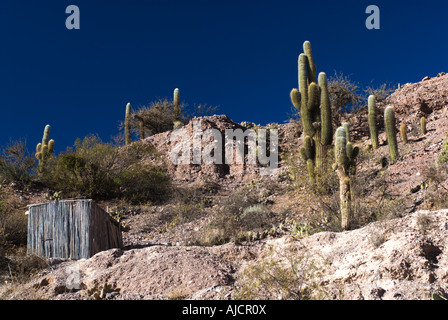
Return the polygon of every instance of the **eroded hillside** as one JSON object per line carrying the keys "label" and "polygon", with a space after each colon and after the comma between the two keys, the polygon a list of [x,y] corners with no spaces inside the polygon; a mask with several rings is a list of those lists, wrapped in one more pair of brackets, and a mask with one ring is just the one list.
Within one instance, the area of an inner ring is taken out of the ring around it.
{"label": "eroded hillside", "polygon": [[[54,260],[29,282],[17,286],[9,281],[6,272],[0,293],[3,298],[94,299],[230,299],[238,298],[301,299],[311,298],[332,299],[429,299],[432,294],[447,295],[447,264],[448,214],[446,210],[447,175],[443,165],[436,166],[448,128],[448,76],[440,76],[414,84],[406,84],[378,105],[380,148],[371,151],[365,107],[347,117],[353,140],[360,148],[354,185],[354,205],[355,221],[352,231],[341,232],[337,197],[338,183],[333,171],[328,169],[326,180],[319,186],[310,185],[304,164],[298,151],[301,144],[300,131],[294,122],[264,127],[279,130],[279,170],[275,176],[259,176],[260,165],[237,164],[233,165],[189,164],[175,167],[170,160],[170,131],[149,137],[139,143],[153,145],[159,154],[158,158],[142,156],[143,161],[163,161],[173,182],[170,200],[162,203],[131,205],[118,201],[103,201],[99,204],[119,218],[126,229],[122,236],[126,247],[102,252],[87,260],[79,261]],[[400,159],[391,165],[381,115],[387,104],[394,105],[398,127],[402,122],[407,126],[408,144],[403,144],[398,133]],[[236,124],[226,116],[213,116],[200,119],[201,129],[262,128],[249,123]],[[427,133],[422,135],[419,125],[422,115],[427,118]],[[66,280],[75,273],[79,286],[73,290]],[[36,202],[39,196],[19,195]],[[194,126],[191,122],[184,127],[191,133]],[[8,256],[2,265],[7,266]]]}

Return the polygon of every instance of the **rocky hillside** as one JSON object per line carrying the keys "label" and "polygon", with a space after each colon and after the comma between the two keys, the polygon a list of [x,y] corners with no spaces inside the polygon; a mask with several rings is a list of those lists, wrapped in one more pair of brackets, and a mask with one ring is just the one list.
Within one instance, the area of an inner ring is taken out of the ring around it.
{"label": "rocky hillside", "polygon": [[[167,166],[176,188],[177,200],[164,204],[127,207],[113,202],[100,203],[110,211],[119,211],[127,231],[123,234],[125,248],[102,252],[87,260],[71,261],[56,259],[30,281],[18,287],[6,282],[0,290],[2,298],[89,299],[390,299],[430,299],[433,293],[447,297],[448,293],[448,213],[446,209],[447,175],[435,166],[448,130],[448,76],[440,76],[417,83],[404,85],[378,106],[380,116],[388,103],[395,107],[398,125],[406,123],[409,143],[403,144],[399,138],[399,161],[390,165],[381,115],[378,119],[380,130],[380,148],[373,151],[365,149],[370,144],[365,107],[348,117],[353,138],[360,147],[356,185],[356,226],[354,230],[342,232],[335,227],[338,221],[334,187],[330,174],[325,192],[310,191],[306,183],[306,174],[297,152],[300,143],[300,133],[293,123],[275,125],[279,130],[280,167],[276,177],[259,177],[259,165],[192,165],[174,166],[168,160],[170,131],[147,138],[143,142],[154,146]],[[231,233],[232,226],[227,226],[221,218],[234,207],[249,207],[250,196],[255,196],[257,204],[264,208],[249,216],[248,223],[237,209],[239,221],[247,227],[225,239],[224,232]],[[247,123],[237,124],[224,115],[201,118],[201,128],[245,128],[254,126]],[[428,132],[423,136],[419,129],[420,116],[426,116]],[[79,286],[74,289],[68,279],[74,279]],[[192,129],[192,122],[184,126],[189,133]]]}

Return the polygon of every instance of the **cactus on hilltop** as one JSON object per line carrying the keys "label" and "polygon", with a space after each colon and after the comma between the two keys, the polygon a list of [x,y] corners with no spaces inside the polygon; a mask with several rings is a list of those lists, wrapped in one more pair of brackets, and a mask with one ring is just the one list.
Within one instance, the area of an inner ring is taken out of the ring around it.
{"label": "cactus on hilltop", "polygon": [[178,88],[177,87],[174,91],[173,96],[173,100],[175,119],[176,121],[180,121],[180,92]]}
{"label": "cactus on hilltop", "polygon": [[397,162],[396,161],[398,157],[398,146],[396,136],[396,127],[394,109],[392,106],[388,106],[385,108],[384,115],[384,119],[386,131],[387,140],[389,147],[390,152],[391,160],[392,163]]}
{"label": "cactus on hilltop", "polygon": [[125,119],[124,126],[125,144],[127,145],[131,144],[132,140],[131,135],[131,126],[132,108],[130,103],[129,102],[126,106]]}
{"label": "cactus on hilltop", "polygon": [[[309,41],[305,41],[303,45],[304,53],[300,54],[298,60],[298,79],[299,89],[293,89],[290,93],[291,100],[295,108],[299,110],[302,123],[304,130],[302,138],[304,145],[300,151],[302,155],[307,154],[312,156],[304,159],[307,164],[308,170],[310,177],[322,172],[326,157],[328,146],[332,144],[333,134],[330,101],[326,74],[322,72],[317,75],[311,49],[311,45]],[[312,150],[306,150],[305,141]],[[313,143],[310,145],[311,138]]]}
{"label": "cactus on hilltop", "polygon": [[51,129],[50,125],[46,125],[44,131],[43,135],[42,142],[37,144],[36,149],[35,157],[38,159],[38,164],[39,170],[42,170],[45,166],[49,159],[50,159],[54,152],[55,142],[53,139],[49,140],[50,130]]}
{"label": "cactus on hilltop", "polygon": [[377,149],[379,147],[379,143],[378,134],[376,123],[376,98],[374,95],[370,95],[368,99],[368,121],[370,133],[372,147],[373,149]]}

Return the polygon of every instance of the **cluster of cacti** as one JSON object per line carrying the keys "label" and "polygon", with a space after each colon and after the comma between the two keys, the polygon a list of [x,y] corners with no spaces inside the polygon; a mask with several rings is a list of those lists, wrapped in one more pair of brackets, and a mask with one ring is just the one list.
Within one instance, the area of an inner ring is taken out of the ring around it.
{"label": "cluster of cacti", "polygon": [[374,95],[370,95],[368,99],[368,122],[370,131],[371,143],[373,149],[377,149],[379,147],[379,143],[378,134],[376,123],[376,98]]}
{"label": "cluster of cacti", "polygon": [[131,144],[132,140],[131,133],[131,124],[132,112],[132,108],[130,103],[128,103],[126,107],[125,118],[124,126],[125,144],[127,145]]}
{"label": "cluster of cacti", "polygon": [[340,183],[340,201],[341,221],[341,225],[344,230],[348,230],[350,227],[352,216],[351,204],[352,196],[351,186],[350,169],[353,164],[356,157],[359,152],[359,148],[352,145],[347,139],[348,134],[343,125],[336,130],[335,137],[335,145],[334,150],[335,162],[333,165],[333,169],[337,172]]}
{"label": "cluster of cacti", "polygon": [[427,122],[425,117],[423,115],[420,120],[421,131],[423,135],[425,135],[427,131],[426,128],[426,124]]}
{"label": "cluster of cacti", "polygon": [[53,154],[54,150],[55,143],[53,139],[49,140],[50,130],[50,125],[46,125],[43,136],[42,143],[38,143],[36,147],[36,153],[35,155],[39,162],[39,168],[41,171]]}
{"label": "cluster of cacti", "polygon": [[[399,155],[398,152],[398,147],[396,135],[397,133],[396,123],[394,109],[392,106],[387,106],[384,111],[384,121],[386,133],[387,142],[389,146],[390,152],[391,162],[395,163]],[[368,122],[370,131],[371,141],[371,145],[374,149],[378,148],[379,144],[378,139],[378,134],[376,126],[376,114],[375,95],[370,95],[368,101]],[[401,123],[399,129],[403,144],[407,144],[408,142],[407,133],[408,129],[405,123]],[[420,120],[420,126],[422,134],[425,135],[427,131],[426,130],[426,119],[423,115]]]}
{"label": "cluster of cacti", "polygon": [[396,161],[398,157],[398,146],[396,136],[396,127],[394,109],[392,106],[388,106],[385,108],[384,115],[384,119],[386,132],[387,140],[389,147],[390,152],[391,160],[392,163],[397,162]]}
{"label": "cluster of cacti", "polygon": [[331,113],[330,100],[328,91],[326,74],[322,72],[316,78],[316,67],[314,63],[311,49],[311,45],[309,41],[305,41],[303,45],[304,53],[299,55],[298,64],[298,69],[299,89],[292,89],[290,94],[293,105],[300,111],[300,115],[304,131],[302,138],[304,147],[300,151],[308,167],[308,171],[311,178],[322,171],[327,152],[327,147],[331,145],[333,136]]}

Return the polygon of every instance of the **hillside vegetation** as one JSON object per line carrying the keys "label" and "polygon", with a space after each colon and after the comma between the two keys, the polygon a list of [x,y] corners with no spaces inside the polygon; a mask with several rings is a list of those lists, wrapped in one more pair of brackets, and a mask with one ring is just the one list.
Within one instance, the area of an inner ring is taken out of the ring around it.
{"label": "hillside vegetation", "polygon": [[[95,135],[76,140],[75,145],[56,155],[53,150],[58,137],[51,137],[51,127],[47,126],[34,154],[29,153],[24,142],[16,142],[4,149],[1,157],[0,240],[0,297],[18,299],[321,299],[429,299],[434,294],[447,298],[447,233],[448,153],[448,76],[443,74],[392,90],[388,87],[368,88],[364,94],[350,79],[340,75],[327,79],[326,74],[316,72],[310,45],[307,41],[299,58],[299,88],[291,90],[291,100],[298,116],[285,123],[262,126],[249,122],[236,123],[224,115],[215,115],[213,108],[198,105],[190,115],[180,101],[180,91],[176,89],[172,100],[160,100],[138,110],[128,104],[122,126],[123,135],[114,142],[104,142]],[[68,198],[92,198],[124,226],[124,248],[104,251],[83,262],[26,256],[26,205]],[[279,169],[272,175],[261,175],[262,163],[203,163],[174,164],[169,156],[175,144],[170,138],[177,128],[193,136],[196,124],[203,130],[216,129],[223,133],[227,129],[278,130]],[[73,267],[81,271],[81,286],[76,289],[66,288],[67,270]]]}

